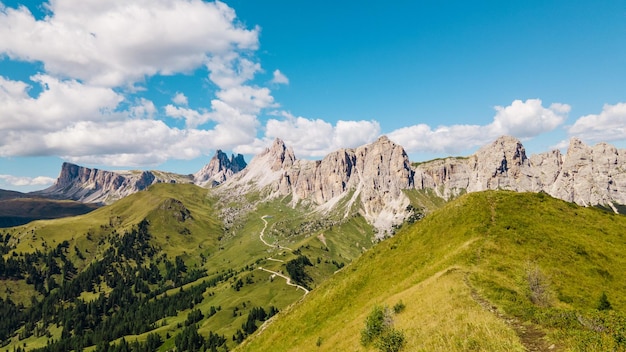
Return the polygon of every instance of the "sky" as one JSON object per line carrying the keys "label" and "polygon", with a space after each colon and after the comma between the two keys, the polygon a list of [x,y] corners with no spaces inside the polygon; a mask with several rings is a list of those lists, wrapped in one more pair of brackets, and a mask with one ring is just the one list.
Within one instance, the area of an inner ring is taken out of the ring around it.
{"label": "sky", "polygon": [[236,0],[220,2],[193,0],[61,0],[38,1],[0,0],[0,189],[31,191],[52,186],[64,161],[108,170],[155,169],[186,174],[197,172],[219,149],[227,153],[242,153],[248,161],[279,137],[294,149],[297,158],[320,159],[329,152],[373,142],[383,134],[404,147],[412,162],[450,155],[469,155],[504,134],[520,138],[530,155],[558,148],[565,151],[572,136],[590,145],[603,142],[626,148],[626,4],[623,0],[427,1],[350,1]]}

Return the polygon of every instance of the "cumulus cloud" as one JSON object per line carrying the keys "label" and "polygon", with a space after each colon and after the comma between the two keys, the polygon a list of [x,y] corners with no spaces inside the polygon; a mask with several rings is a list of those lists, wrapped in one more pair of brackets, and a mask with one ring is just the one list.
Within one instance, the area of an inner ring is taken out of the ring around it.
{"label": "cumulus cloud", "polygon": [[26,186],[43,186],[52,185],[56,180],[53,178],[41,176],[35,177],[29,177],[8,175],[4,175],[0,174],[0,182],[13,186],[23,187]]}
{"label": "cumulus cloud", "polygon": [[287,76],[283,74],[280,70],[276,69],[273,73],[273,76],[272,83],[281,84],[289,84],[289,80]]}
{"label": "cumulus cloud", "polygon": [[184,105],[184,106],[188,105],[188,100],[187,96],[183,93],[179,92],[178,91],[172,99],[172,103],[173,102],[178,105]]}
{"label": "cumulus cloud", "polygon": [[461,124],[457,125],[432,127],[425,124],[420,124],[398,129],[388,135],[390,139],[402,145],[409,152],[438,152],[455,153],[470,148],[483,145],[492,141],[502,135],[511,135],[521,139],[531,138],[543,133],[551,131],[564,123],[570,110],[570,106],[566,104],[554,103],[547,108],[542,106],[542,101],[538,99],[529,99],[525,101],[515,100],[507,107],[495,106],[496,114],[492,122],[486,125],[477,125]]}
{"label": "cumulus cloud", "polygon": [[194,128],[209,121],[211,117],[209,113],[187,108],[178,107],[170,104],[165,107],[166,115],[175,118],[180,119],[184,119],[186,126],[190,128]]}
{"label": "cumulus cloud", "polygon": [[110,88],[97,87],[85,85],[75,80],[61,80],[45,74],[37,74],[30,79],[41,86],[42,92],[36,97],[32,97],[27,93],[31,87],[25,82],[15,81],[0,76],[0,131],[17,130],[52,130],[62,128],[68,124],[86,119],[100,120],[118,118],[113,112],[125,98]]}
{"label": "cumulus cloud", "polygon": [[227,54],[215,56],[208,60],[206,67],[210,70],[209,79],[222,89],[226,89],[239,86],[252,79],[257,72],[261,71],[261,67],[259,63],[254,62],[233,52]]}
{"label": "cumulus cloud", "polygon": [[320,119],[310,119],[302,117],[297,117],[285,111],[275,113],[284,119],[268,119],[265,128],[265,135],[262,139],[258,139],[252,144],[239,146],[235,151],[243,153],[254,154],[259,152],[276,138],[284,140],[287,145],[291,146],[298,157],[321,157],[337,149],[356,147],[373,141],[380,135],[380,127],[377,121],[345,121],[339,120],[335,125]]}
{"label": "cumulus cloud", "polygon": [[234,10],[220,2],[168,0],[103,1],[93,0],[56,0],[47,4],[49,15],[38,21],[26,7],[12,8],[7,7],[0,10],[0,53],[14,59],[32,62],[42,62],[47,72],[58,76],[77,79],[92,84],[113,87],[141,81],[147,76],[188,72],[208,62],[213,56],[224,56],[241,49],[254,50],[258,47],[258,28],[249,30],[237,23]]}
{"label": "cumulus cloud", "polygon": [[626,139],[626,103],[618,103],[614,105],[604,104],[602,111],[598,114],[592,114],[581,117],[571,126],[567,129],[569,134],[587,141],[593,142],[622,140]]}
{"label": "cumulus cloud", "polygon": [[570,110],[570,106],[566,104],[555,103],[546,108],[542,107],[542,101],[538,99],[529,99],[524,102],[520,100],[516,100],[510,105],[506,107],[496,106],[495,109],[497,111],[492,124],[488,126],[495,134],[510,134],[520,138],[526,138],[533,137],[542,133],[553,130],[564,122]]}
{"label": "cumulus cloud", "polygon": [[270,107],[277,107],[269,89],[249,86],[237,86],[217,92],[216,95],[222,102],[236,108],[244,113],[255,114],[259,113],[263,109]]}
{"label": "cumulus cloud", "polygon": [[157,109],[153,102],[144,98],[139,98],[134,106],[130,107],[130,117],[137,118],[152,119],[155,115],[157,113]]}
{"label": "cumulus cloud", "polygon": [[170,104],[165,107],[165,111],[167,116],[175,118],[184,119],[187,127],[191,128],[195,128],[208,122],[213,122],[218,123],[218,126],[229,126],[237,130],[249,128],[251,133],[255,135],[258,122],[256,117],[262,109],[278,106],[274,102],[274,100],[269,89],[243,85],[229,88],[216,93],[217,99],[211,100],[211,110],[196,110],[188,108],[177,107]]}
{"label": "cumulus cloud", "polygon": [[[56,0],[46,4],[47,16],[37,20],[26,7],[11,8],[0,6],[0,57],[10,60],[41,63],[44,70],[25,81],[0,76],[0,157],[13,156],[56,155],[73,162],[119,166],[145,166],[158,164],[172,158],[188,159],[207,154],[218,148],[227,149],[253,142],[260,124],[257,117],[263,109],[277,106],[268,88],[254,86],[249,83],[262,68],[253,55],[258,48],[259,27],[248,29],[236,20],[235,11],[222,2],[207,2],[199,0],[114,0],[105,2],[94,0]],[[170,98],[173,104],[157,106],[154,101],[139,94],[146,89],[139,86],[148,78],[157,75],[189,74],[206,68],[208,79],[218,88],[208,108],[190,109],[184,92],[178,91]],[[166,123],[166,118],[185,120],[185,128],[172,127]]]}
{"label": "cumulus cloud", "polygon": [[81,122],[66,129],[47,134],[41,137],[42,141],[45,145],[45,150],[75,163],[92,164],[102,164],[114,166],[144,166],[157,165],[175,157],[179,159],[191,159],[204,155],[221,146],[223,139],[218,138],[220,134],[219,129],[207,130],[173,128],[158,120],[127,120],[103,123]]}

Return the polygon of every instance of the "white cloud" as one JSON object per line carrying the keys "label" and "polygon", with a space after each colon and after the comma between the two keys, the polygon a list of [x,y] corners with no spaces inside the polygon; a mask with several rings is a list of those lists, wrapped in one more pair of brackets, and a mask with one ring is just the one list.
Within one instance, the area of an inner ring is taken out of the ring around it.
{"label": "white cloud", "polygon": [[350,121],[338,120],[335,126],[333,137],[333,148],[354,148],[373,141],[380,136],[380,124],[376,121]]}
{"label": "white cloud", "polygon": [[184,119],[185,123],[188,128],[194,128],[207,122],[212,119],[209,113],[186,108],[177,107],[170,104],[165,107],[166,115],[175,118]]}
{"label": "white cloud", "polygon": [[155,115],[157,113],[157,109],[153,102],[144,98],[137,99],[136,105],[130,108],[130,117],[135,118],[141,118],[152,119]]}
{"label": "white cloud", "polygon": [[570,106],[566,104],[555,103],[546,108],[542,106],[541,99],[529,99],[525,101],[515,100],[508,107],[495,106],[496,114],[492,123],[485,125],[457,125],[432,127],[425,124],[420,124],[398,129],[388,134],[389,138],[402,146],[409,152],[434,152],[457,153],[463,150],[486,144],[503,135],[510,135],[522,139],[531,138],[546,132],[552,131],[565,121],[570,110]]}
{"label": "white cloud", "polygon": [[216,95],[221,101],[230,106],[235,108],[244,113],[254,114],[258,114],[262,109],[270,107],[277,107],[269,89],[247,86],[236,86],[217,92]]}
{"label": "white cloud", "polygon": [[626,139],[626,103],[618,103],[614,105],[604,104],[602,111],[598,114],[592,114],[581,117],[567,130],[569,134],[590,142],[611,141]]}
{"label": "white cloud", "polygon": [[272,83],[281,84],[289,84],[289,80],[287,76],[283,74],[280,70],[276,69],[273,73],[273,76]]}
{"label": "white cloud", "polygon": [[226,89],[239,86],[252,79],[257,72],[261,71],[261,65],[232,52],[222,55],[212,57],[207,63],[207,68],[210,70],[209,79],[222,89]]}
{"label": "white cloud", "polygon": [[216,95],[219,99],[215,99],[211,101],[211,111],[190,109],[168,105],[165,108],[166,115],[171,117],[184,119],[188,128],[195,128],[210,121],[218,124],[222,130],[225,126],[229,126],[228,131],[222,131],[230,133],[234,130],[250,129],[249,134],[255,135],[258,123],[257,116],[261,110],[270,107],[277,107],[269,89],[242,85],[233,87],[217,92]]}
{"label": "white cloud", "polygon": [[[258,47],[259,28],[247,29],[236,20],[235,12],[224,3],[195,0],[111,0],[55,0],[45,5],[49,14],[42,19],[36,20],[26,7],[8,8],[0,3],[0,48],[0,57],[10,60],[42,63],[44,71],[31,77],[28,83],[0,76],[0,157],[13,156],[56,155],[74,162],[118,166],[140,166],[155,165],[170,159],[191,159],[209,153],[218,148],[227,149],[253,142],[259,126],[258,115],[264,108],[277,107],[269,89],[247,84],[263,68],[253,57]],[[139,86],[150,76],[161,75],[189,74],[202,67],[209,69],[208,78],[219,88],[208,109],[188,109],[188,97],[179,91],[171,99],[175,105],[157,106],[154,102],[135,93],[145,90]],[[181,129],[166,125],[163,115],[184,120],[186,127]],[[41,93],[29,94],[33,85],[41,86]]]}
{"label": "white cloud", "polygon": [[490,126],[494,132],[501,135],[506,134],[514,135],[519,138],[527,138],[535,136],[545,132],[553,130],[564,122],[570,110],[570,106],[566,104],[555,103],[551,104],[549,108],[544,108],[540,99],[529,99],[524,102],[520,100],[515,100],[508,107],[496,106],[495,108],[497,112],[493,122]]}
{"label": "white cloud", "polygon": [[78,79],[87,83],[111,87],[126,85],[141,81],[147,76],[188,72],[208,62],[212,56],[227,56],[238,50],[257,50],[259,28],[248,30],[236,22],[235,11],[222,2],[206,2],[198,0],[136,0],[131,2],[123,0],[102,1],[96,0],[55,0],[47,4],[50,14],[39,21],[24,7],[16,9],[6,7],[0,10],[0,54],[6,54],[12,59],[34,62],[43,62],[46,72],[63,77]]}
{"label": "white cloud", "polygon": [[8,185],[21,187],[28,186],[43,186],[52,185],[56,180],[53,178],[43,176],[33,177],[28,177],[8,175],[0,175],[0,181]]}
{"label": "white cloud", "polygon": [[43,74],[39,74],[32,77],[33,82],[38,83],[43,90],[37,97],[33,98],[28,93],[29,85],[23,82],[14,81],[0,76],[0,131],[19,130],[53,130],[62,128],[73,122],[89,119],[98,120],[120,118],[112,113],[124,98],[110,88],[95,87],[82,84],[74,80],[62,80]]}
{"label": "white cloud", "polygon": [[182,105],[187,106],[188,104],[188,99],[186,95],[178,91],[172,99],[172,103],[173,102],[178,105]]}
{"label": "white cloud", "polygon": [[42,137],[45,146],[45,150],[75,163],[102,164],[114,166],[142,166],[157,165],[171,158],[182,159],[191,159],[207,153],[216,147],[209,139],[203,143],[197,136],[203,134],[209,135],[211,131],[186,130],[169,127],[164,122],[157,120],[138,119],[103,123],[87,122],[80,122],[66,129],[47,134]]}
{"label": "white cloud", "polygon": [[310,119],[294,116],[286,112],[276,113],[285,119],[269,119],[266,124],[264,137],[249,145],[241,145],[235,151],[243,153],[254,154],[259,152],[276,138],[282,139],[287,145],[291,146],[298,157],[321,157],[337,149],[356,147],[373,141],[380,135],[380,127],[377,121],[345,121],[339,120],[334,126],[330,123],[320,119]]}

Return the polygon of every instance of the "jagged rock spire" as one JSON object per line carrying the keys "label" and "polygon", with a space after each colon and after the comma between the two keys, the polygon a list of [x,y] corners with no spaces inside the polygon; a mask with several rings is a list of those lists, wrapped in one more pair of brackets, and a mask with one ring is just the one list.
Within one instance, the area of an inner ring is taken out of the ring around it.
{"label": "jagged rock spire", "polygon": [[247,165],[241,153],[236,156],[233,154],[229,160],[228,156],[221,150],[217,150],[215,154],[208,164],[205,165],[201,170],[194,174],[194,182],[199,185],[204,186],[215,186],[222,183],[236,173],[244,169]]}

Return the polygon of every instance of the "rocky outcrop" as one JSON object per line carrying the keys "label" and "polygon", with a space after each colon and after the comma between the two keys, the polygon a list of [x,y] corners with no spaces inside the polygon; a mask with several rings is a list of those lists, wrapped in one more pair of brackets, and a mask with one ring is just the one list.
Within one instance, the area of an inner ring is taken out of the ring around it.
{"label": "rocky outcrop", "polygon": [[[247,192],[251,190],[257,190],[265,187],[271,184],[273,189],[282,189],[287,191],[290,183],[289,176],[285,174],[285,170],[291,169],[296,162],[296,158],[292,149],[287,147],[282,140],[276,138],[271,147],[265,149],[253,158],[245,169],[225,183],[231,184],[228,188],[237,187],[237,193],[239,194]],[[232,183],[231,180],[237,180]]]}
{"label": "rocky outcrop", "polygon": [[244,169],[247,165],[241,153],[236,156],[233,154],[229,160],[228,156],[220,150],[217,150],[215,154],[208,164],[205,165],[201,170],[194,174],[194,183],[204,187],[213,187],[222,183],[236,173],[237,173]]}
{"label": "rocky outcrop", "polygon": [[584,206],[601,204],[613,207],[613,203],[626,204],[626,150],[619,150],[609,144],[601,143],[591,147],[586,145],[578,139],[571,139],[567,154],[562,159],[558,169],[558,173],[547,168],[548,172],[557,174],[553,183],[548,185],[545,190],[552,196]]}
{"label": "rocky outcrop", "polygon": [[230,191],[247,192],[252,188],[269,190],[269,197],[283,196],[291,193],[294,205],[302,201],[313,204],[321,211],[337,210],[334,206],[348,195],[346,211],[356,202],[363,216],[378,229],[387,229],[403,220],[406,215],[405,210],[410,202],[401,190],[413,187],[413,173],[407,155],[402,147],[392,142],[386,137],[381,137],[376,142],[354,149],[341,149],[327,155],[324,159],[317,161],[296,159],[291,148],[287,148],[282,140],[276,139],[272,146],[254,158],[246,169],[224,184],[224,188]]}
{"label": "rocky outcrop", "polygon": [[[577,139],[572,140],[567,154],[563,155],[557,150],[528,157],[522,143],[514,137],[504,136],[485,146],[469,157],[440,159],[411,166],[403,148],[383,136],[373,143],[353,149],[341,149],[329,154],[321,160],[297,160],[292,150],[279,139],[251,161],[249,166],[224,184],[225,190],[233,194],[244,193],[254,190],[266,190],[268,197],[291,195],[293,204],[305,202],[312,204],[320,211],[336,211],[350,209],[356,204],[362,215],[382,233],[393,225],[404,220],[409,202],[403,191],[409,189],[428,190],[447,200],[466,192],[501,189],[525,192],[536,192],[543,191],[557,198],[583,205],[604,205],[612,207],[613,203],[626,204],[626,152],[603,143],[590,148]],[[336,204],[342,204],[343,208],[337,209]]]}
{"label": "rocky outcrop", "polygon": [[587,206],[601,204],[617,210],[614,204],[626,205],[626,152],[604,143],[591,147],[574,138],[565,156],[556,150],[528,157],[522,143],[514,137],[504,136],[485,146],[469,157],[439,159],[412,166],[403,148],[383,136],[374,142],[354,149],[340,149],[329,154],[321,160],[298,160],[292,149],[279,139],[251,160],[247,167],[242,155],[228,157],[219,149],[207,165],[194,175],[179,175],[155,171],[115,172],[87,168],[65,163],[56,184],[38,194],[45,196],[97,203],[109,203],[158,182],[191,182],[210,187],[221,184],[215,191],[226,197],[237,197],[252,191],[259,191],[266,198],[290,196],[293,204],[308,204],[323,212],[343,212],[347,217],[355,208],[382,234],[394,225],[402,222],[409,213],[409,201],[404,191],[412,189],[425,190],[447,200],[465,192],[500,189],[518,191],[545,192],[557,198]]}
{"label": "rocky outcrop", "polygon": [[433,189],[435,193],[448,200],[462,192],[473,192],[492,189],[505,189],[519,191],[539,191],[540,187],[534,177],[534,173],[531,163],[526,154],[525,149],[519,140],[509,136],[505,136],[478,150],[475,154],[465,158],[448,158],[420,164],[415,169],[417,182],[416,189]]}
{"label": "rocky outcrop", "polygon": [[222,151],[218,150],[210,162],[194,175],[183,175],[159,171],[109,171],[84,167],[69,163],[63,163],[59,177],[54,185],[44,190],[32,193],[36,195],[56,199],[68,199],[88,203],[109,204],[128,195],[145,189],[154,183],[195,183],[199,185],[211,187],[221,183],[247,166],[241,154],[231,156],[230,160]]}
{"label": "rocky outcrop", "polygon": [[54,185],[35,194],[50,198],[75,200],[87,203],[95,203],[108,204],[135,192],[140,191],[155,183],[165,182],[170,183],[182,182],[187,183],[193,182],[191,176],[186,176],[162,172],[144,171],[116,172],[84,167],[69,163],[63,163],[60,175]]}
{"label": "rocky outcrop", "polygon": [[512,137],[505,136],[484,147],[468,158],[450,158],[423,163],[415,167],[416,189],[433,189],[439,196],[448,199],[464,191],[471,192],[493,189],[536,192],[543,191],[554,197],[586,206],[599,204],[612,207],[613,203],[626,204],[626,151],[620,151],[604,142],[590,148],[575,137],[571,140],[567,154],[563,155],[557,150],[527,157],[523,146],[520,141]]}

